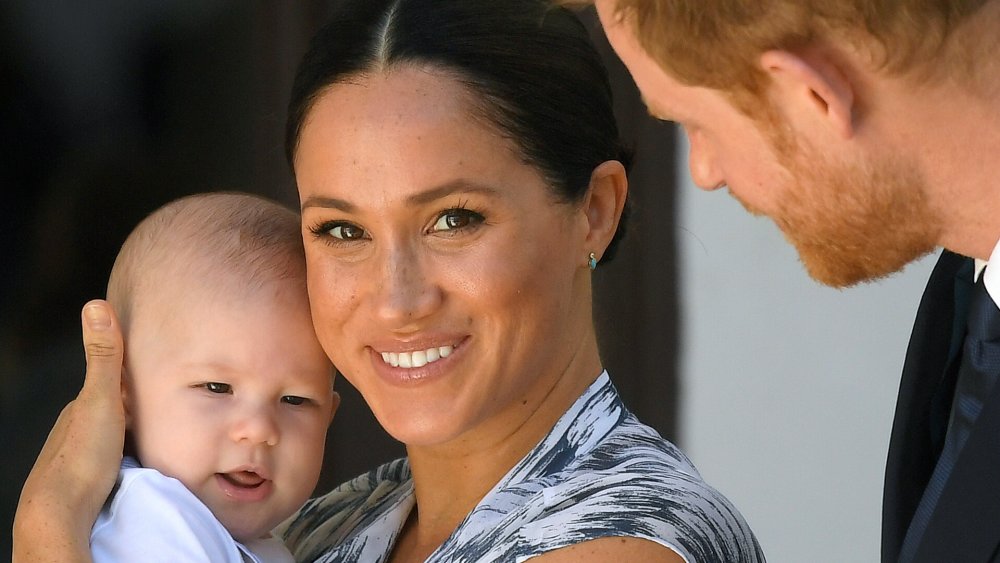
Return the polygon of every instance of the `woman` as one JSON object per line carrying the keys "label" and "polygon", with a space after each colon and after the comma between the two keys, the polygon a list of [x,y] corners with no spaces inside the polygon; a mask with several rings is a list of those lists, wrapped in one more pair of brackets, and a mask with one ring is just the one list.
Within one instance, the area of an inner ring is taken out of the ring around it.
{"label": "woman", "polygon": [[[572,15],[538,0],[358,0],[345,3],[315,39],[300,67],[292,93],[286,144],[299,189],[313,320],[326,353],[363,396],[384,428],[407,446],[407,457],[379,468],[311,502],[279,530],[299,561],[602,561],[759,561],[764,559],[746,523],[726,499],[703,482],[685,456],[626,411],[600,362],[591,312],[591,270],[611,258],[623,232],[627,157],[619,145],[606,75],[584,29]],[[96,513],[93,483],[106,494],[114,464],[93,455],[98,446],[111,459],[115,443],[87,444],[89,433],[118,436],[117,404],[98,415],[77,404],[57,426],[25,490],[14,538],[36,548],[39,536],[68,544],[56,553],[86,555],[77,515]],[[89,373],[81,402],[114,403],[107,381]],[[77,457],[85,463],[72,476],[52,477]],[[114,329],[102,336],[115,352],[120,347]],[[90,372],[115,371],[114,353],[110,369],[92,359]],[[43,520],[50,531],[27,531]]]}

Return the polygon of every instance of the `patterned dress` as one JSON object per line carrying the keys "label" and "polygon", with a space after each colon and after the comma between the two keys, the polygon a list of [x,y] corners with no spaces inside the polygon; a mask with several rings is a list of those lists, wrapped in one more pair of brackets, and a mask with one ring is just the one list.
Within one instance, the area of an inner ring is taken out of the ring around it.
{"label": "patterned dress", "polygon": [[[547,436],[497,483],[427,562],[520,562],[559,548],[593,539],[618,536],[647,539],[676,551],[689,563],[752,563],[765,561],[758,543],[742,516],[725,497],[705,483],[683,453],[633,416],[625,407],[605,371],[556,423]],[[385,562],[415,502],[413,484],[406,458],[388,463],[341,486],[326,495],[310,501],[279,530],[298,562]]]}

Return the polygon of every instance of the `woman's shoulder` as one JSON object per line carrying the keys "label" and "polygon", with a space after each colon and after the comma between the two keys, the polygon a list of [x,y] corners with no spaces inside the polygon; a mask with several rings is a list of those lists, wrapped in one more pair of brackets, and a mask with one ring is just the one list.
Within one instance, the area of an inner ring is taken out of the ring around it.
{"label": "woman's shoulder", "polygon": [[555,537],[547,533],[557,529],[577,541],[606,537],[632,537],[650,540],[673,549],[690,561],[756,562],[765,560],[758,543],[742,515],[724,495],[704,481],[688,458],[675,446],[629,414],[598,446],[560,473],[546,476],[541,489],[547,509],[530,526],[538,537]]}
{"label": "woman's shoulder", "polygon": [[724,495],[706,483],[688,458],[676,447],[651,428],[641,423],[625,408],[607,374],[602,374],[566,413],[549,433],[472,512],[435,561],[459,559],[478,561],[529,559],[575,545],[608,538],[630,538],[652,542],[682,555],[687,561],[757,563],[764,559],[757,542],[745,520]]}
{"label": "woman's shoulder", "polygon": [[661,436],[656,430],[642,423],[631,413],[626,411],[620,423],[615,426],[594,449],[589,456],[581,457],[577,462],[589,465],[642,465],[651,470],[672,472],[676,471],[698,475],[697,471],[690,459],[674,444]]}
{"label": "woman's shoulder", "polygon": [[645,464],[590,472],[576,472],[546,485],[543,491],[545,510],[526,527],[529,536],[551,539],[557,537],[550,533],[558,529],[563,537],[573,538],[571,543],[607,537],[626,537],[646,539],[673,549],[690,561],[758,562],[764,559],[758,543],[745,519],[726,497],[695,474]]}

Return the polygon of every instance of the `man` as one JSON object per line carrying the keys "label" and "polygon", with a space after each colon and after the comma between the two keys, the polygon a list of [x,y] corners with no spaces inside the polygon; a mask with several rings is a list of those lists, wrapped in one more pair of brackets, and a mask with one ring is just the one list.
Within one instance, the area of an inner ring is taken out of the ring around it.
{"label": "man", "polygon": [[[887,275],[939,246],[944,248],[921,303],[904,367],[887,465],[883,515],[883,562],[1000,561],[1000,386],[992,385],[1000,371],[1000,347],[988,341],[1000,335],[1000,289],[1000,157],[1000,1],[862,0],[832,2],[816,0],[596,0],[597,10],[611,43],[632,74],[653,116],[678,122],[689,136],[691,176],[702,189],[727,188],[752,213],[769,216],[795,247],[812,278],[838,288]],[[989,262],[979,285],[972,286],[982,264]]]}

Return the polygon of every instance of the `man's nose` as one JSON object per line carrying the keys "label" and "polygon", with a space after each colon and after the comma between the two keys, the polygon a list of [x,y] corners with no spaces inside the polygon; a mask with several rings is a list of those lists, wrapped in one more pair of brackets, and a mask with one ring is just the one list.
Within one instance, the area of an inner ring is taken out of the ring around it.
{"label": "man's nose", "polygon": [[689,166],[691,178],[697,187],[706,190],[715,190],[725,185],[725,179],[718,166],[713,148],[700,130],[686,130],[689,143]]}

